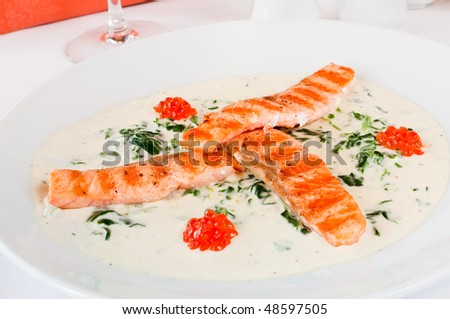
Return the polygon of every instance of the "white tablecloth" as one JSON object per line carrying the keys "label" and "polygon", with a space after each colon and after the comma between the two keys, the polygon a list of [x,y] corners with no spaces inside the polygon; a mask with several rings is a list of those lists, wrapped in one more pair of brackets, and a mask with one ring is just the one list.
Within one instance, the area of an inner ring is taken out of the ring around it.
{"label": "white tablecloth", "polygon": [[[105,22],[105,12],[20,31],[0,36],[0,119],[21,100],[40,85],[60,72],[73,66],[65,57],[63,53],[63,48],[66,42],[78,34],[94,26],[102,26]],[[125,8],[128,20],[148,20],[158,22],[175,30],[192,26],[235,20],[249,19],[253,0],[160,0],[146,4]],[[66,298],[70,296],[33,278],[2,255],[0,255],[0,298]],[[450,46],[450,2],[443,0],[435,0],[434,4],[424,9],[415,11],[408,11],[406,18],[401,30],[444,43]],[[410,298],[450,298],[450,278],[423,290],[415,293]],[[336,19],[336,0],[320,0],[322,7],[322,17],[328,19]]]}

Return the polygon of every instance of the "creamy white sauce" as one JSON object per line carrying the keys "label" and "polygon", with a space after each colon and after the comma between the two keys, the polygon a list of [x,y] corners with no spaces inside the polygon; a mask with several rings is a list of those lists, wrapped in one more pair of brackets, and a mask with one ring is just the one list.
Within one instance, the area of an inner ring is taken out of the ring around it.
{"label": "creamy white sauce", "polygon": [[[272,205],[263,205],[261,200],[249,192],[219,192],[230,185],[236,188],[237,181],[246,175],[229,177],[227,186],[212,186],[199,189],[201,196],[183,195],[183,191],[177,191],[167,200],[139,205],[118,205],[109,207],[129,218],[132,222],[146,225],[130,227],[122,223],[109,226],[110,237],[107,241],[101,225],[86,220],[96,208],[61,210],[45,205],[46,185],[49,172],[57,168],[88,169],[101,167],[105,157],[100,156],[106,135],[117,135],[118,130],[147,121],[150,129],[155,129],[153,106],[168,96],[181,96],[199,110],[199,119],[212,108],[223,106],[240,99],[268,95],[283,90],[298,81],[298,76],[259,76],[247,78],[242,77],[212,81],[166,91],[147,98],[112,107],[100,114],[83,122],[55,133],[37,152],[33,163],[32,184],[36,197],[37,217],[48,234],[72,247],[76,247],[94,258],[109,264],[164,277],[221,280],[252,280],[299,273],[359,258],[376,252],[406,236],[426,219],[447,187],[449,168],[449,156],[447,142],[441,129],[431,116],[413,103],[386,89],[358,80],[337,111],[333,111],[334,118],[306,125],[309,130],[332,131],[332,147],[345,138],[342,134],[361,131],[362,121],[355,119],[351,111],[367,115],[374,119],[380,119],[388,125],[411,127],[419,133],[425,146],[423,156],[384,158],[382,165],[369,166],[363,174],[355,169],[357,147],[339,152],[346,164],[340,164],[334,156],[328,163],[335,176],[353,173],[364,178],[364,185],[360,187],[345,186],[366,214],[379,210],[388,211],[390,221],[379,215],[368,220],[367,230],[358,243],[347,247],[332,247],[316,233],[304,235],[280,215],[285,208],[275,195],[265,202],[276,202]],[[181,238],[189,218],[203,216],[204,211],[217,205],[226,208],[236,216],[232,221],[240,234],[221,252],[190,250]],[[325,146],[318,148],[310,145],[310,151],[319,154],[324,160],[330,155]],[[118,216],[108,215],[109,219],[118,221]],[[375,236],[374,226],[381,236]],[[396,154],[387,149],[386,154]]]}

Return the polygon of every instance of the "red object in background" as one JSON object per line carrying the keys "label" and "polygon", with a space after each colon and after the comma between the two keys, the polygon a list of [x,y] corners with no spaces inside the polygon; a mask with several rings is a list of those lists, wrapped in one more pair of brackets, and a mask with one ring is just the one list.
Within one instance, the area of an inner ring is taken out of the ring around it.
{"label": "red object in background", "polygon": [[[74,0],[0,0],[0,34],[4,34],[10,32],[39,25],[75,17],[107,10],[107,0],[84,0],[80,1]],[[122,5],[127,6],[151,1],[149,0],[122,0]],[[106,16],[105,23],[106,25]]]}
{"label": "red object in background", "polygon": [[188,223],[186,229],[183,234],[183,240],[188,244],[189,248],[194,249],[198,248],[202,251],[207,250],[220,251],[230,244],[232,238],[238,235],[238,233],[233,225],[224,214],[218,214],[212,210],[207,210],[202,218],[192,218]]}
{"label": "red object in background", "polygon": [[421,150],[422,144],[420,137],[417,133],[402,126],[398,129],[393,126],[389,126],[385,132],[379,132],[376,137],[377,142],[382,145],[392,150],[399,150],[404,156],[421,155],[423,154],[423,151]]}

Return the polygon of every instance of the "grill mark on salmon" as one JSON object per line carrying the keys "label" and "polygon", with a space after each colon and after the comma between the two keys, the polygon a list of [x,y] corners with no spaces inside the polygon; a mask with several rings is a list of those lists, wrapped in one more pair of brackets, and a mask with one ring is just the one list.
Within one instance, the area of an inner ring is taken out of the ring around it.
{"label": "grill mark on salmon", "polygon": [[[322,236],[333,246],[350,245],[357,242],[366,229],[366,221],[364,216],[354,199],[344,188],[337,178],[333,176],[327,166],[318,156],[307,153],[302,144],[287,134],[275,129],[256,129],[256,130],[244,133],[237,137],[232,141],[238,141],[239,147],[234,147],[232,151],[235,158],[258,178],[264,181],[283,201],[290,209],[293,214],[301,220],[303,224]],[[275,142],[269,147],[268,141]],[[255,157],[259,157],[260,161],[254,161]]]}
{"label": "grill mark on salmon", "polygon": [[329,112],[339,103],[341,98],[349,89],[354,78],[354,71],[348,67],[330,64],[319,70],[285,91],[269,96],[239,101],[226,107],[219,111],[206,114],[203,121],[198,127],[186,131],[183,135],[183,139],[199,141],[201,146],[209,140],[225,143],[242,133],[261,127],[268,128],[277,126],[286,127],[302,126],[307,123],[317,120]]}
{"label": "grill mark on salmon", "polygon": [[84,172],[76,170],[64,169],[55,170],[50,173],[48,199],[50,204],[65,209],[92,206],[105,206],[113,204],[130,204],[159,201],[169,196],[178,189],[188,189],[203,186],[222,180],[235,172],[233,166],[228,164],[223,158],[217,156],[214,160],[204,157],[193,158],[191,153],[185,152],[180,154],[170,155],[166,165],[155,164],[161,160],[156,157],[153,162],[142,165],[133,164],[96,170],[88,170]]}

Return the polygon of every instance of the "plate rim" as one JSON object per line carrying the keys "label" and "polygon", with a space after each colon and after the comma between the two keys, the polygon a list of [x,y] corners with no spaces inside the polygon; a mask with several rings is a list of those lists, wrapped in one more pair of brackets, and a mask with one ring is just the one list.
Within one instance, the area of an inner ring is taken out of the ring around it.
{"label": "plate rim", "polygon": [[[137,50],[141,46],[154,40],[150,39],[140,41],[144,44],[137,43],[129,46],[129,48],[121,48],[115,52],[107,52],[90,60],[81,63],[71,68],[66,69],[49,79],[30,94],[22,99],[17,105],[4,114],[0,121],[0,128],[2,128],[11,116],[17,112],[28,100],[32,98],[35,92],[43,90],[62,77],[77,71],[86,69],[90,66],[101,62],[104,58],[125,55],[133,50]],[[17,255],[5,242],[1,233],[0,235],[0,249],[8,258],[25,270],[40,280],[45,281],[62,290],[70,293],[76,296],[89,296],[90,290],[79,294],[80,287],[68,287],[66,283],[60,282],[44,271],[36,268],[21,256]],[[408,289],[406,282],[404,286],[398,287],[397,291],[390,289],[386,289],[384,293],[384,297],[401,296],[411,292],[411,288],[415,291],[419,290],[439,280],[450,276],[450,268],[446,267],[435,272],[430,278],[415,282],[411,282]],[[382,33],[389,34],[396,33],[417,42],[428,43],[450,52],[450,47],[440,43],[409,34],[391,30],[388,31],[377,27],[359,25],[337,21],[321,21],[320,24],[335,25],[344,25],[361,28],[369,30],[377,30]],[[213,29],[219,26],[250,24],[269,24],[274,22],[262,21],[256,21],[242,20],[195,27],[169,32],[172,34],[194,33],[198,30]],[[299,22],[299,24],[308,25],[317,23],[317,22]],[[167,36],[166,34],[155,36],[159,38]],[[93,292],[90,296],[97,296]],[[279,20],[282,21],[291,21],[289,20]]]}

